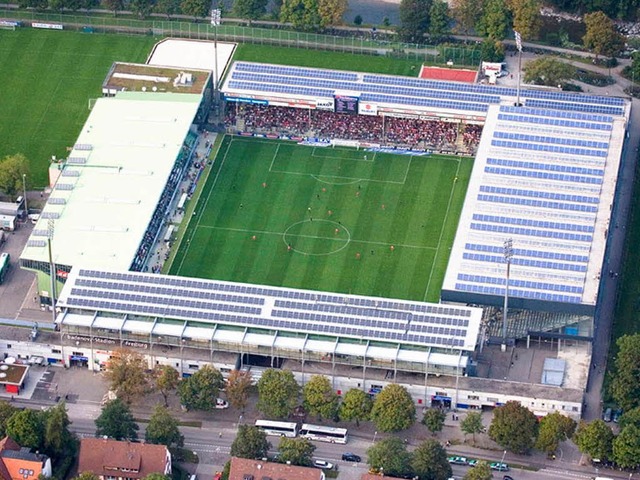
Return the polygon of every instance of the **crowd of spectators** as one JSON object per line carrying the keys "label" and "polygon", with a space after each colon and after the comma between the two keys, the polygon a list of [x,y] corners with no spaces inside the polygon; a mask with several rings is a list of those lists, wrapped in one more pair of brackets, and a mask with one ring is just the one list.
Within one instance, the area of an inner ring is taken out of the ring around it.
{"label": "crowd of spectators", "polygon": [[228,106],[225,117],[225,125],[232,129],[255,133],[287,135],[328,139],[358,140],[411,148],[474,152],[479,141],[483,126],[458,124],[434,120],[423,120],[415,118],[402,118],[334,113],[333,111],[246,104]]}

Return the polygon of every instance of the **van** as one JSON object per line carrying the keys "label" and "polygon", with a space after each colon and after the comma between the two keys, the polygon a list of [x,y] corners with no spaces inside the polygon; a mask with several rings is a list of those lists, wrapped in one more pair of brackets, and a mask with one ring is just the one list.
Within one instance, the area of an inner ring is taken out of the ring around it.
{"label": "van", "polygon": [[31,223],[35,225],[38,221],[40,216],[39,214],[29,214],[28,217],[31,222]]}

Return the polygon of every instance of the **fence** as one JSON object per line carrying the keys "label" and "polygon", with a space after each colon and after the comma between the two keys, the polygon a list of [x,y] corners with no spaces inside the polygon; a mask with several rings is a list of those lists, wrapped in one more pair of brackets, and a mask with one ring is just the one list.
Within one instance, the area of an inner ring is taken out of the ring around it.
{"label": "fence", "polygon": [[157,17],[145,20],[141,20],[124,16],[120,17],[106,14],[81,14],[0,8],[0,18],[19,20],[25,22],[43,22],[63,24],[67,29],[98,33],[114,33],[145,34],[163,37],[167,36],[211,41],[216,33],[219,40],[225,41],[338,51],[343,52],[388,56],[431,64],[443,64],[450,60],[457,66],[470,66],[476,69],[480,62],[480,49],[474,46],[405,44],[398,42],[378,39],[369,29],[356,30],[350,29],[349,35],[334,35],[300,32],[278,28],[269,28],[228,24],[213,27],[208,22],[196,23],[183,20],[159,20]]}

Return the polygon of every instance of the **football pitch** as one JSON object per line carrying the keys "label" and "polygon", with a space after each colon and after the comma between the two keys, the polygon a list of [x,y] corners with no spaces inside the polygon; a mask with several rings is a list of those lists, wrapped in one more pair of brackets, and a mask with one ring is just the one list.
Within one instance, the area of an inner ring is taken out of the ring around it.
{"label": "football pitch", "polygon": [[18,153],[24,154],[30,162],[29,187],[41,188],[48,184],[48,165],[52,155],[62,158],[67,156],[67,147],[73,145],[89,113],[88,99],[102,96],[101,85],[113,61],[144,61],[154,42],[152,37],[90,34],[75,32],[41,31],[26,28],[14,31],[0,30],[0,97],[1,101],[0,118],[0,158]]}
{"label": "football pitch", "polygon": [[170,269],[172,274],[222,280],[423,301],[438,301],[442,283],[473,163],[472,158],[435,155],[423,157],[375,153],[350,148],[302,146],[289,142],[226,136],[223,142]]}

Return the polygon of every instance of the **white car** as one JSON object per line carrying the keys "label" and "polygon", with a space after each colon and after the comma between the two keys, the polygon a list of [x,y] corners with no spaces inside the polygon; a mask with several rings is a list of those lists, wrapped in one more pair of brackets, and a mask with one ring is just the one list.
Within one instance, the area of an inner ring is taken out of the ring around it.
{"label": "white car", "polygon": [[326,469],[333,469],[334,465],[331,463],[324,460],[314,460],[313,462],[313,466],[317,468]]}
{"label": "white car", "polygon": [[219,398],[217,398],[215,408],[218,409],[225,409],[229,407],[229,405],[227,401],[223,399]]}

